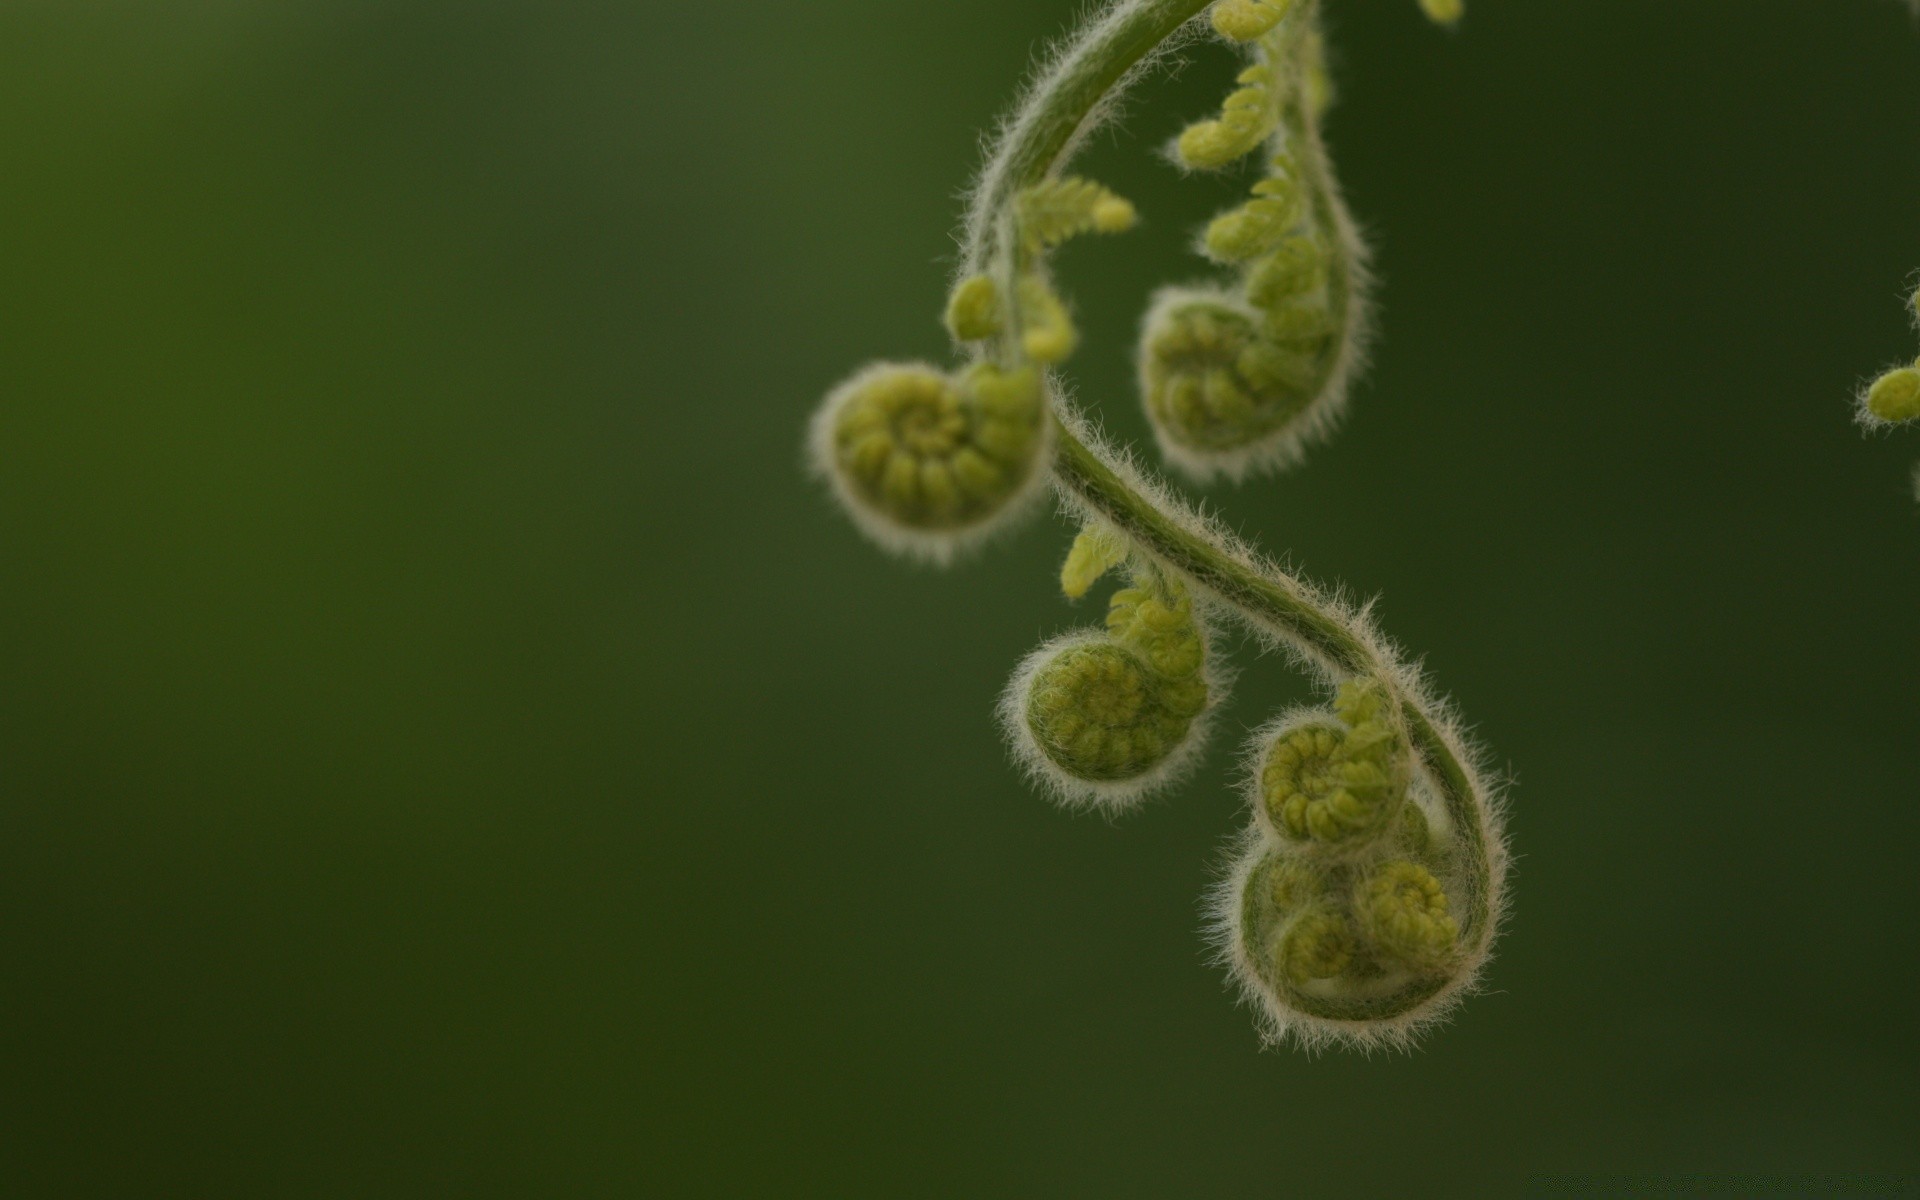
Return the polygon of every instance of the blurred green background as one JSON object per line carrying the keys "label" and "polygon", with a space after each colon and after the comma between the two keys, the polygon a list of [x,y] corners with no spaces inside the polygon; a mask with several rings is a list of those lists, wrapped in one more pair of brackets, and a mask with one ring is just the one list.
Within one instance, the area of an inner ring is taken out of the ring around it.
{"label": "blurred green background", "polygon": [[[1043,636],[1079,621],[1050,580],[1070,531],[1049,518],[948,574],[895,563],[862,543],[801,468],[801,427],[822,391],[870,357],[936,357],[955,196],[1037,42],[1065,26],[1078,0],[56,2],[11,0],[0,14],[0,1186],[5,1196],[1116,1196],[1521,1194],[1529,1174],[1564,1171],[1919,1171],[1920,514],[1908,478],[1920,437],[1864,441],[1849,423],[1849,389],[1915,344],[1899,299],[1920,257],[1920,31],[1892,0],[1478,0],[1453,36],[1404,3],[1331,2],[1343,95],[1329,134],[1382,273],[1383,341],[1345,432],[1299,473],[1213,494],[1232,523],[1317,577],[1383,596],[1382,623],[1427,663],[1515,777],[1516,911],[1485,995],[1411,1057],[1263,1053],[1200,943],[1200,897],[1240,816],[1232,745],[1304,685],[1252,651],[1209,768],[1183,792],[1115,825],[1052,810],[1009,770],[988,714],[1010,666]],[[1205,48],[1141,93],[1127,133],[1101,138],[1085,167],[1141,204],[1145,228],[1062,257],[1088,339],[1073,373],[1114,433],[1142,438],[1128,362],[1134,320],[1153,284],[1200,273],[1186,240],[1233,186],[1178,179],[1151,151],[1223,93],[1230,58]]]}

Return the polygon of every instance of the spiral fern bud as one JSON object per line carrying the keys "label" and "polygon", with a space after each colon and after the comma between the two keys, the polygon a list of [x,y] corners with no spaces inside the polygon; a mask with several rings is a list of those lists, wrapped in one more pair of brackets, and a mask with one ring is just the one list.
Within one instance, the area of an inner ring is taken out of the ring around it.
{"label": "spiral fern bud", "polygon": [[1083,178],[1069,176],[1047,180],[1021,191],[1015,201],[1016,220],[1022,236],[1032,250],[1044,250],[1085,233],[1119,233],[1131,229],[1136,224],[1137,212],[1132,204],[1102,185]]}
{"label": "spiral fern bud", "polygon": [[1180,163],[1191,170],[1210,170],[1223,167],[1253,151],[1274,131],[1277,119],[1271,93],[1272,69],[1264,64],[1256,64],[1242,72],[1235,81],[1242,86],[1228,97],[1218,118],[1192,124],[1177,139],[1175,150]]}
{"label": "spiral fern bud", "polygon": [[1231,971],[1266,1018],[1266,1036],[1274,1042],[1293,1035],[1309,1048],[1335,1041],[1361,1045],[1408,1044],[1419,1029],[1441,1018],[1473,978],[1478,950],[1465,945],[1446,884],[1424,865],[1406,858],[1385,857],[1369,862],[1329,862],[1300,855],[1260,838],[1255,830],[1215,900],[1214,921]]}
{"label": "spiral fern bud", "polygon": [[1410,752],[1389,692],[1376,679],[1351,680],[1341,686],[1331,714],[1311,714],[1286,720],[1272,732],[1257,771],[1257,820],[1281,841],[1316,849],[1349,852],[1369,846],[1397,820],[1406,801],[1411,771]]}
{"label": "spiral fern bud", "polygon": [[1865,397],[1865,410],[1872,418],[1880,422],[1897,423],[1920,419],[1920,365],[1893,370],[1883,375],[1870,386]]}
{"label": "spiral fern bud", "polygon": [[1438,24],[1449,25],[1456,23],[1462,18],[1464,10],[1463,0],[1420,0],[1420,7],[1427,17]]}
{"label": "spiral fern bud", "polygon": [[1251,41],[1262,36],[1279,24],[1293,7],[1295,0],[1221,0],[1211,11],[1211,22],[1215,30],[1223,37],[1240,42]]}
{"label": "spiral fern bud", "polygon": [[1354,905],[1356,916],[1370,944],[1383,958],[1412,971],[1433,971],[1443,968],[1453,955],[1459,934],[1458,922],[1449,914],[1449,897],[1438,879],[1427,869],[1412,861],[1396,860],[1381,865],[1359,884]]}
{"label": "spiral fern bud", "polygon": [[1241,883],[1236,903],[1235,938],[1242,959],[1265,984],[1296,987],[1339,977],[1353,967],[1361,947],[1351,920],[1330,900],[1327,879],[1305,862],[1270,853],[1262,853]]}
{"label": "spiral fern bud", "polygon": [[[1000,708],[1003,722],[1026,768],[1066,803],[1123,808],[1174,777],[1201,747],[1202,719],[1212,700],[1204,631],[1183,585],[1149,570],[1111,599],[1104,633],[1083,630],[1052,641],[1027,658],[1015,674]],[[1112,544],[1077,543],[1067,571],[1078,577],[1114,555]]]}
{"label": "spiral fern bud", "polygon": [[1293,922],[1279,943],[1276,966],[1297,984],[1334,978],[1346,972],[1355,957],[1356,943],[1351,926],[1345,918],[1331,911],[1318,911],[1304,914]]}
{"label": "spiral fern bud", "polygon": [[815,421],[813,449],[816,464],[863,531],[885,547],[943,562],[961,545],[987,533],[1035,487],[1045,438],[1043,385],[1037,367],[1009,371],[981,362],[958,377],[921,364],[879,364],[861,371],[829,395]]}
{"label": "spiral fern bud", "polygon": [[950,297],[945,315],[945,323],[951,335],[958,341],[967,342],[985,340],[996,336],[1004,329],[1004,318],[998,288],[993,279],[985,274],[969,276],[956,286]]}
{"label": "spiral fern bud", "polygon": [[1148,313],[1140,354],[1139,373],[1145,406],[1163,450],[1174,462],[1203,474],[1215,468],[1221,455],[1254,449],[1273,435],[1283,432],[1318,396],[1331,369],[1334,347],[1324,317],[1286,313],[1280,321],[1218,292],[1168,290]]}
{"label": "spiral fern bud", "polygon": [[1204,686],[1167,686],[1137,656],[1112,643],[1089,643],[1064,650],[1033,677],[1026,717],[1038,745],[1055,766],[1076,779],[1096,784],[1137,779],[1159,765],[1185,738],[1192,721],[1205,706]]}

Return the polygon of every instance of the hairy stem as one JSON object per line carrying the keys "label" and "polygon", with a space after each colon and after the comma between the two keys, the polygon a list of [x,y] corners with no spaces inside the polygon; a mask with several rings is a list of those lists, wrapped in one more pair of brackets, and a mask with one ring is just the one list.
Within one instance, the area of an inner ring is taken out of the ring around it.
{"label": "hairy stem", "polygon": [[963,273],[976,273],[986,265],[989,241],[998,239],[1015,194],[1052,173],[1074,150],[1093,117],[1130,74],[1213,0],[1126,0],[1088,30],[1035,85],[1033,96],[1009,125],[986,166],[973,198],[962,255]]}

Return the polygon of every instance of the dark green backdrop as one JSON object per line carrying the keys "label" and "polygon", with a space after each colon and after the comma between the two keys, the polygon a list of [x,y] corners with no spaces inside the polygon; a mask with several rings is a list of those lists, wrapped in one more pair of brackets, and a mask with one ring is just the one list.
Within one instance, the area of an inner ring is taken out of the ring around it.
{"label": "dark green backdrop", "polygon": [[[800,430],[818,395],[865,358],[936,356],[954,196],[1036,42],[1063,27],[1076,0],[9,2],[0,22],[0,1194],[23,1197],[1508,1195],[1539,1171],[1919,1171],[1920,512],[1907,479],[1920,436],[1864,441],[1849,424],[1849,389],[1914,344],[1899,298],[1920,257],[1920,31],[1893,0],[1479,0],[1454,36],[1427,26],[1411,1],[1330,0],[1345,94],[1330,135],[1382,271],[1383,342],[1346,431],[1299,473],[1214,494],[1233,523],[1314,575],[1369,593],[1515,776],[1516,913],[1484,996],[1410,1058],[1264,1053],[1200,945],[1199,897],[1239,816],[1228,745],[1184,792],[1116,825],[1053,811],[1008,769],[988,713],[1010,665],[1042,637],[1077,620],[1050,581],[1069,531],[1049,519],[949,574],[897,564],[863,544],[803,474]],[[1218,99],[1231,69],[1212,49],[1142,92],[1129,133],[1100,141],[1086,166],[1142,205],[1143,231],[1071,249],[1062,264],[1089,337],[1073,371],[1114,432],[1140,437],[1127,345],[1147,289],[1198,269],[1185,240],[1231,189],[1177,179],[1149,151]],[[1305,691],[1280,663],[1247,652],[1223,743]]]}

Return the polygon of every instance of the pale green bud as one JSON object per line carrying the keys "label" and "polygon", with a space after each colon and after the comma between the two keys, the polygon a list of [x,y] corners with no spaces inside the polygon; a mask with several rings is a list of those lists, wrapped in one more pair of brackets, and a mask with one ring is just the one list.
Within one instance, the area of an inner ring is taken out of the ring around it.
{"label": "pale green bud", "polygon": [[1866,410],[1875,419],[1885,422],[1903,422],[1920,419],[1920,366],[1898,368],[1883,375],[1870,386],[1865,399]]}
{"label": "pale green bud", "polygon": [[1017,289],[1017,300],[1021,321],[1021,338],[1023,351],[1033,361],[1044,364],[1056,364],[1070,357],[1078,343],[1078,332],[1064,303],[1042,278],[1036,275],[1022,276]]}
{"label": "pale green bud", "polygon": [[1463,0],[1419,0],[1421,9],[1434,22],[1445,25],[1454,24],[1462,18],[1464,10]]}
{"label": "pale green bud", "polygon": [[1251,41],[1262,36],[1279,24],[1293,7],[1296,0],[1221,0],[1211,11],[1211,23],[1216,31],[1230,40],[1242,42]]}

